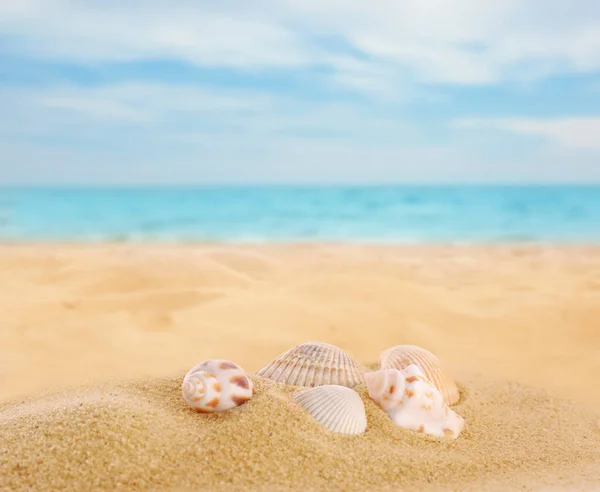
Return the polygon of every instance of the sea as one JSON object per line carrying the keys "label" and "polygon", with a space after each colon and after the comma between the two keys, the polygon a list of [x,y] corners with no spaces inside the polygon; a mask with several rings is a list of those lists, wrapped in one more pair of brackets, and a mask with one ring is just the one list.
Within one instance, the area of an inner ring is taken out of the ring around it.
{"label": "sea", "polygon": [[0,188],[0,242],[45,242],[49,241],[104,242],[178,242],[182,241],[259,243],[272,242],[443,243],[600,243],[600,186],[458,186],[407,186],[292,186],[148,187],[128,188],[88,187]]}

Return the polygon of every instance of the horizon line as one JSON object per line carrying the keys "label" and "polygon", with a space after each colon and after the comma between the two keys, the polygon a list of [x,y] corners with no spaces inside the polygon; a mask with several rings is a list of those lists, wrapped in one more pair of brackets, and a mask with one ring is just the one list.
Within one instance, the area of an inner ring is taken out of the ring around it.
{"label": "horizon line", "polygon": [[0,191],[37,190],[50,190],[54,189],[75,190],[92,190],[113,189],[134,190],[153,189],[158,190],[187,189],[238,189],[281,188],[295,188],[299,189],[318,188],[374,189],[397,188],[465,188],[474,187],[501,188],[526,188],[587,187],[591,188],[600,187],[600,182],[555,181],[547,182],[407,182],[385,183],[345,183],[341,182],[323,183],[295,183],[291,182],[271,183],[166,183],[54,183],[0,184]]}

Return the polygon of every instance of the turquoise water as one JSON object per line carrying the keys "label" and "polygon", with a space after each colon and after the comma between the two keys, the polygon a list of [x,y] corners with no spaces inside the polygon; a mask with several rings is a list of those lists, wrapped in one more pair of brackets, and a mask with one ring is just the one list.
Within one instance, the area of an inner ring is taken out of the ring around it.
{"label": "turquoise water", "polygon": [[541,187],[468,186],[313,187],[272,187],[143,188],[77,188],[0,189],[0,241],[42,241],[46,240],[89,241],[117,240],[122,241],[231,241],[254,242],[277,241],[338,241],[414,243],[423,242],[600,242],[600,186],[549,186]]}

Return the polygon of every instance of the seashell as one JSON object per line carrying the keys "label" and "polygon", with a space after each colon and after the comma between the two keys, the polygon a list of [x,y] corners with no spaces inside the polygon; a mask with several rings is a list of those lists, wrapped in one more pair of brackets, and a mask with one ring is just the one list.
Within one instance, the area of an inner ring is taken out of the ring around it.
{"label": "seashell", "polygon": [[359,394],[350,388],[338,385],[325,385],[312,388],[297,394],[293,398],[316,420],[329,430],[340,434],[355,435],[364,433],[367,426],[367,421],[363,402]]}
{"label": "seashell", "polygon": [[201,362],[188,371],[183,380],[182,387],[183,398],[192,408],[201,413],[209,413],[225,411],[236,407],[251,399],[254,393],[253,383],[241,367],[231,361],[220,359],[212,359]]}
{"label": "seashell", "polygon": [[274,360],[255,373],[262,377],[290,385],[309,387],[314,387],[324,385],[339,385],[352,388],[364,381],[363,372],[359,364],[340,348],[330,344],[318,342],[309,342],[297,346],[281,354]]}
{"label": "seashell", "polygon": [[397,369],[387,369],[366,373],[365,379],[370,397],[385,411],[396,425],[410,430],[435,436],[456,439],[464,427],[464,419],[454,412],[445,402],[441,393],[414,363],[401,371]]}
{"label": "seashell", "polygon": [[380,358],[380,369],[394,369],[403,370],[413,363],[419,368],[427,379],[429,379],[442,394],[446,404],[452,405],[459,401],[460,396],[458,388],[453,379],[447,371],[444,371],[438,358],[432,353],[420,347],[411,345],[399,345],[388,349],[381,353]]}

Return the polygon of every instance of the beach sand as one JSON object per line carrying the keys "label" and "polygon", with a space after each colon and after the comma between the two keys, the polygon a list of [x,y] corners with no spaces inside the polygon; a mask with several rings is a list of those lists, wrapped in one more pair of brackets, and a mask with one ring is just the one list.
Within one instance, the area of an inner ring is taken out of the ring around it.
{"label": "beach sand", "polygon": [[[600,490],[600,247],[273,245],[247,246],[189,245],[114,245],[8,245],[0,247],[0,490],[390,490]],[[315,340],[336,344],[365,364],[376,364],[380,351],[396,344],[418,344],[439,356],[458,381],[462,400],[452,408],[466,419],[466,428],[455,442],[430,438],[395,427],[359,385],[369,424],[365,435],[348,437],[329,433],[312,420],[290,397],[297,390],[251,375],[258,393],[250,402],[218,416],[193,413],[182,400],[180,386],[184,374],[194,364],[210,357],[234,360],[251,374],[290,346]]]}

